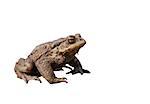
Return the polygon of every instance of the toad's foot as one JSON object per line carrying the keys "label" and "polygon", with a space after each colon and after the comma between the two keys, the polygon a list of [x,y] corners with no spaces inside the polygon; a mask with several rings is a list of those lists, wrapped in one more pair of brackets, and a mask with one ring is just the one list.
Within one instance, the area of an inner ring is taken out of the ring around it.
{"label": "toad's foot", "polygon": [[60,78],[55,78],[51,80],[53,81],[49,81],[51,84],[63,82],[68,83],[66,80],[68,79],[64,77]]}
{"label": "toad's foot", "polygon": [[43,82],[36,76],[32,76],[25,73],[19,72],[15,72],[17,73],[17,77],[21,79],[23,79],[27,84],[29,81],[30,80],[36,80],[40,82],[41,83]]}
{"label": "toad's foot", "polygon": [[72,71],[65,73],[68,74],[72,73],[72,75],[78,73],[80,73],[82,75],[85,73],[90,73],[90,71],[84,69],[78,68],[73,69],[75,70],[70,70]]}
{"label": "toad's foot", "polygon": [[63,67],[57,68],[53,71],[64,71],[63,68],[64,67],[64,68],[68,68],[68,69],[72,70],[72,68],[68,66],[64,66]]}

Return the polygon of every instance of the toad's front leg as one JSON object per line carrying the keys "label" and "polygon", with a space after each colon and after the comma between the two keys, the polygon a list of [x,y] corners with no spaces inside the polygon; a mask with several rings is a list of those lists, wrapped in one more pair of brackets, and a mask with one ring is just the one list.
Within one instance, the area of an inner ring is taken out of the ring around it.
{"label": "toad's front leg", "polygon": [[55,76],[53,68],[51,66],[51,61],[50,63],[49,59],[39,59],[39,61],[38,59],[36,63],[35,63],[38,70],[43,77],[51,84],[55,83],[66,82],[67,84],[66,78],[65,77],[59,78],[58,78]]}
{"label": "toad's front leg", "polygon": [[78,61],[77,57],[74,56],[74,57],[68,64],[73,67],[74,67],[74,70],[70,70],[72,71],[66,73],[66,74],[70,74],[70,73],[74,74],[79,73],[82,75],[84,73],[90,73],[90,71],[83,69],[81,64],[79,60]]}

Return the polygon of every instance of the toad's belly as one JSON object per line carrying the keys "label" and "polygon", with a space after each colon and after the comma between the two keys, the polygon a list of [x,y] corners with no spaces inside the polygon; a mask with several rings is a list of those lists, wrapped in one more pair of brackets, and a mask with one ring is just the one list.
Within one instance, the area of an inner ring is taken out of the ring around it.
{"label": "toad's belly", "polygon": [[61,69],[63,67],[67,64],[69,64],[69,62],[75,57],[64,57],[59,59],[58,57],[58,59],[53,62],[55,63],[52,63],[52,68],[58,70],[56,69]]}
{"label": "toad's belly", "polygon": [[62,69],[63,66],[65,66],[65,63],[60,64],[54,63],[52,65],[53,70],[56,71]]}

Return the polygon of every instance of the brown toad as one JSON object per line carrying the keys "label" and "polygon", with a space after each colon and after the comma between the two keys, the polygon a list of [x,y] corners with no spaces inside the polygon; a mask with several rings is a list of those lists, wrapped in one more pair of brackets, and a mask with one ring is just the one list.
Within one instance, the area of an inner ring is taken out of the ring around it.
{"label": "brown toad", "polygon": [[[87,73],[91,73],[87,70],[84,70],[80,62],[75,55],[79,50],[82,47],[86,44],[86,41],[82,38],[80,34],[76,34],[74,35],[70,35],[65,38],[61,38],[57,40],[38,45],[31,53],[26,59],[20,58],[18,62],[16,63],[15,68],[15,73],[16,73],[18,78],[23,79],[27,84],[29,80],[37,80],[41,82],[42,81],[38,78],[41,76],[43,76],[48,82],[52,84],[52,83],[67,82],[65,77],[61,78],[57,78],[54,73],[54,71],[57,71],[62,70],[62,67],[66,67],[71,69],[71,71],[65,74],[73,73],[71,74],[82,73],[80,74]],[[67,64],[73,67],[74,68],[73,70],[69,67],[65,65]]]}

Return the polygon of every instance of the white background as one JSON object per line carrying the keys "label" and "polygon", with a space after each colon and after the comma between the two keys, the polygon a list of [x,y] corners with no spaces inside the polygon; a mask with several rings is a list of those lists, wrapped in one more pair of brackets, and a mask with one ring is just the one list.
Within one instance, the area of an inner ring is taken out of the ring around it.
{"label": "white background", "polygon": [[[149,0],[76,0],[0,0],[0,104],[8,104],[12,103],[17,104],[91,104],[150,104],[150,4]],[[80,60],[84,68],[90,70],[92,74],[85,74],[82,76],[79,74],[73,76],[64,74],[70,70],[67,70],[55,73],[59,77],[63,76],[68,78],[68,84],[64,83],[50,85],[45,79],[41,78],[43,82],[42,84],[36,81],[30,81],[29,84],[25,84],[24,81],[17,78],[14,72],[14,66],[16,61],[21,57],[26,58],[36,45],[75,33],[81,33],[82,36],[88,43],[82,48],[77,56]]]}

